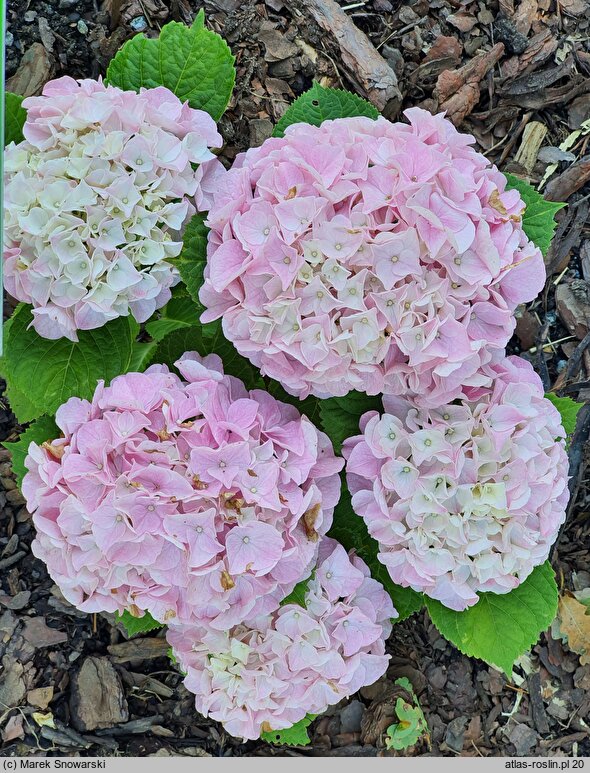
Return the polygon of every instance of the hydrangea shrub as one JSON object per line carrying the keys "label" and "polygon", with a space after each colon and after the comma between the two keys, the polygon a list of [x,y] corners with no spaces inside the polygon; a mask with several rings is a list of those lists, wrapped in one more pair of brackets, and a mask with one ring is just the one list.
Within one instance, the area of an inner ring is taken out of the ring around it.
{"label": "hydrangea shrub", "polygon": [[389,658],[385,653],[385,641],[391,630],[391,620],[396,614],[389,596],[378,582],[372,579],[365,563],[357,557],[349,557],[343,547],[333,540],[325,539],[321,542],[317,566],[304,597],[303,606],[289,602],[273,613],[223,631],[194,627],[173,627],[168,630],[168,640],[185,675],[184,684],[196,697],[196,707],[199,712],[221,722],[231,734],[247,739],[256,739],[263,733],[287,728],[304,719],[307,713],[318,714],[378,679],[386,670]]}
{"label": "hydrangea shrub", "polygon": [[[7,290],[24,301],[4,326],[6,352],[1,362],[11,404],[22,423],[35,419],[14,445],[14,466],[38,528],[34,549],[70,601],[85,611],[114,611],[131,636],[163,625],[197,707],[238,737],[290,744],[308,743],[307,728],[316,715],[385,673],[390,624],[426,606],[435,627],[462,651],[510,672],[515,659],[530,647],[555,616],[557,585],[546,555],[563,519],[567,495],[567,464],[558,409],[570,434],[577,404],[554,395],[550,406],[531,367],[504,354],[518,304],[533,299],[545,281],[543,261],[558,209],[516,178],[505,178],[442,116],[410,109],[407,123],[389,123],[358,96],[316,84],[288,109],[265,146],[243,153],[226,173],[210,151],[222,143],[215,126],[229,100],[235,75],[232,53],[221,38],[205,28],[202,11],[190,28],[172,21],[157,38],[135,37],[112,59],[105,82],[61,80],[49,84],[43,97],[7,101],[9,152],[9,205],[6,259]],[[341,487],[339,448],[347,458],[348,484]],[[93,266],[86,285],[79,275],[83,259]]]}
{"label": "hydrangea shrub", "polygon": [[201,184],[219,171],[220,164],[210,151],[223,143],[212,118],[204,111],[192,109],[164,86],[133,93],[92,80],[77,81],[66,76],[46,84],[40,97],[29,97],[22,103],[28,114],[23,129],[24,141],[8,147],[5,153],[5,223],[4,280],[8,293],[33,306],[33,326],[42,337],[53,339],[64,336],[76,342],[78,330],[98,329],[108,321],[131,313],[138,322],[145,321],[170,298],[170,288],[179,281],[174,261],[183,247],[179,233],[196,208],[208,208],[208,199]]}
{"label": "hydrangea shrub", "polygon": [[477,388],[488,383],[481,369],[503,350],[514,329],[513,309],[520,303],[533,299],[544,285],[545,273],[541,251],[528,239],[521,224],[525,206],[517,190],[506,190],[506,178],[471,147],[472,138],[459,133],[445,117],[414,108],[405,112],[409,124],[361,117],[326,121],[318,127],[297,123],[286,128],[284,138],[273,138],[239,156],[220,185],[206,223],[211,227],[205,281],[199,297],[206,308],[204,322],[222,317],[225,336],[265,374],[280,381],[288,391],[299,396],[344,396],[350,391],[403,395],[429,407],[444,404],[461,395],[465,387]]}
{"label": "hydrangea shrub", "polygon": [[157,621],[171,625],[203,623],[222,631],[252,616],[272,612],[297,583],[312,571],[321,537],[329,528],[340,491],[339,471],[344,461],[334,456],[330,441],[293,407],[279,402],[262,390],[247,391],[238,379],[224,375],[219,357],[188,353],[176,364],[184,380],[164,366],[153,365],[144,373],[132,373],[115,378],[108,388],[100,383],[91,402],[73,397],[56,412],[56,423],[64,436],[42,444],[31,443],[22,487],[37,533],[31,550],[42,559],[66,598],[84,612],[147,610]]}
{"label": "hydrangea shrub", "polygon": [[563,522],[569,495],[567,484],[568,463],[560,414],[544,396],[540,379],[527,361],[511,356],[494,367],[493,388],[475,402],[462,401],[433,409],[417,408],[408,401],[389,396],[383,398],[385,413],[367,412],[360,421],[363,434],[346,440],[342,451],[347,461],[347,479],[354,510],[365,519],[370,534],[380,543],[379,557],[395,583],[424,593],[458,612],[479,602],[479,592],[508,593],[522,583],[545,560]]}

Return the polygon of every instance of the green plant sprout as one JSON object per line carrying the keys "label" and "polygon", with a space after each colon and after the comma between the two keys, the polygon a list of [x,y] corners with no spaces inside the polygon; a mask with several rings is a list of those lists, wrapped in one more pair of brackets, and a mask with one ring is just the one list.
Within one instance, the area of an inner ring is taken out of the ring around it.
{"label": "green plant sprout", "polygon": [[412,704],[400,697],[396,700],[396,712],[399,722],[391,725],[387,728],[385,742],[386,748],[400,750],[406,749],[416,744],[421,737],[425,737],[429,742],[429,735],[427,723],[412,685],[406,677],[400,677],[394,683],[412,696]]}

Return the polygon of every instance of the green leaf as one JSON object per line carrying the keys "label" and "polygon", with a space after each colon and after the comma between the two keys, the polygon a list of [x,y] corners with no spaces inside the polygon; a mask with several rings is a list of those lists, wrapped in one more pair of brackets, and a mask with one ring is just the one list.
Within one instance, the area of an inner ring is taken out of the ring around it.
{"label": "green leaf", "polygon": [[154,355],[152,361],[161,364],[165,364],[172,367],[177,360],[187,351],[198,351],[202,344],[201,328],[198,326],[190,326],[192,327],[178,329],[170,333],[158,344]]}
{"label": "green leaf", "polygon": [[12,458],[12,469],[15,474],[19,488],[22,488],[22,481],[27,471],[25,464],[25,459],[28,454],[29,444],[34,441],[38,446],[45,442],[61,437],[61,433],[53,418],[45,415],[40,417],[34,422],[21,434],[16,442],[5,444],[5,448],[10,451]]}
{"label": "green leaf", "polygon": [[157,344],[156,340],[151,342],[134,342],[130,361],[127,372],[142,372],[146,370],[148,366],[152,364],[157,350]]}
{"label": "green leaf", "polygon": [[301,581],[296,585],[291,593],[281,601],[280,606],[284,606],[290,604],[296,604],[306,609],[306,603],[305,598],[309,588],[309,584],[315,574],[313,573],[306,579]]}
{"label": "green leaf", "polygon": [[5,147],[12,142],[18,143],[23,140],[22,130],[27,115],[26,111],[22,106],[23,97],[10,92],[6,92],[5,97],[5,112],[4,145]]}
{"label": "green leaf", "polygon": [[552,393],[548,393],[544,396],[551,401],[558,410],[561,416],[563,426],[565,431],[568,436],[575,432],[577,415],[583,404],[575,401],[569,397],[559,397]]}
{"label": "green leaf", "polygon": [[540,633],[546,630],[552,622],[557,612],[558,592],[554,573],[548,561],[534,570],[522,584],[508,594],[480,593],[480,602],[462,612],[455,612],[429,597],[425,601],[432,621],[440,633],[466,655],[479,658],[489,664],[499,667],[510,677],[515,660],[530,649],[538,640]]}
{"label": "green leaf", "polygon": [[396,706],[395,710],[399,722],[391,725],[387,728],[385,742],[386,748],[399,750],[406,749],[415,745],[422,735],[427,732],[428,727],[423,712],[419,705],[413,706],[400,697],[396,700]]}
{"label": "green leaf", "polygon": [[331,439],[336,452],[340,453],[344,439],[360,434],[359,422],[362,415],[368,411],[375,410],[380,412],[383,410],[381,398],[377,396],[372,397],[358,392],[351,392],[344,397],[334,397],[320,401],[319,408],[322,428]]}
{"label": "green leaf", "polygon": [[399,721],[389,726],[386,731],[385,745],[388,749],[392,748],[400,750],[415,745],[422,735],[428,735],[428,726],[419,702],[412,685],[407,677],[402,677],[395,680],[394,684],[402,688],[410,697],[411,703],[399,697],[396,702],[396,714]]}
{"label": "green leaf", "polygon": [[[32,402],[26,395],[9,382],[7,380],[5,394],[12,411],[20,423],[25,424],[36,418],[40,415],[38,406]],[[0,373],[5,376],[7,371],[4,362],[4,358],[0,362]]]}
{"label": "green leaf", "polygon": [[129,611],[125,610],[121,616],[117,612],[115,616],[117,621],[122,623],[129,637],[133,636],[137,634],[146,633],[163,627],[162,624],[154,619],[149,612],[145,612],[143,616],[139,617],[132,616]]}
{"label": "green leaf", "polygon": [[188,296],[172,297],[169,302],[161,309],[159,318],[151,321],[146,324],[146,330],[155,342],[160,342],[170,333],[176,330],[193,326],[198,325],[198,315],[193,300]]}
{"label": "green leaf", "polygon": [[205,215],[199,213],[193,216],[186,227],[183,238],[183,247],[176,264],[179,270],[182,279],[190,296],[196,305],[196,313],[199,315],[205,310],[199,299],[199,291],[203,283],[203,274],[206,263],[207,237],[209,229],[204,225]]}
{"label": "green leaf", "polygon": [[258,372],[249,361],[239,355],[234,346],[223,335],[220,323],[216,322],[205,325],[192,325],[188,326],[179,324],[178,328],[167,334],[159,343],[152,361],[172,366],[187,351],[196,351],[202,356],[214,353],[221,358],[225,373],[236,377],[243,381],[247,389],[264,388],[264,383]]}
{"label": "green leaf", "polygon": [[399,616],[392,622],[400,622],[421,609],[424,604],[423,596],[410,588],[404,588],[393,583],[387,569],[377,558],[379,547],[377,542],[369,534],[364,520],[353,511],[351,503],[351,496],[343,479],[342,492],[339,503],[335,508],[333,525],[328,535],[341,543],[348,550],[355,549],[356,553],[368,564],[372,577],[380,582],[391,597]]}
{"label": "green leaf", "polygon": [[274,137],[283,137],[286,128],[295,123],[305,123],[318,126],[324,121],[338,118],[363,116],[375,119],[379,118],[379,113],[373,105],[353,93],[339,89],[325,88],[314,82],[313,87],[300,96],[287,110],[277,124],[273,133]]}
{"label": "green leaf", "polygon": [[314,396],[310,396],[302,400],[294,396],[287,393],[279,383],[269,378],[265,378],[266,386],[267,391],[276,399],[280,401],[294,406],[303,414],[307,416],[312,423],[319,427],[321,423],[320,414],[320,405],[322,401]]}
{"label": "green leaf", "polygon": [[139,91],[140,87],[152,88],[163,85],[177,95],[183,102],[187,101],[192,108],[206,110],[216,122],[223,114],[231,96],[235,80],[234,57],[222,37],[204,27],[204,14],[201,9],[192,27],[173,21],[165,25],[157,39],[149,39],[140,33],[124,44],[109,65],[107,72],[108,83],[126,90]]}
{"label": "green leaf", "polygon": [[523,229],[530,240],[538,246],[544,256],[547,252],[556,227],[555,214],[567,204],[547,201],[531,185],[511,174],[506,174],[507,182],[507,189],[517,189],[526,206],[522,221]]}
{"label": "green leaf", "polygon": [[[20,305],[5,326],[5,353],[1,362],[2,373],[8,384],[8,397],[20,422],[28,422],[44,414],[51,414],[71,396],[91,399],[99,379],[104,379],[107,383],[117,375],[127,372],[131,361],[133,346],[138,327],[136,322],[130,318],[119,318],[98,329],[89,331],[79,331],[79,343],[74,343],[65,338],[51,340],[40,337],[33,328],[29,328],[32,318],[30,306]],[[13,397],[17,398],[18,408],[13,401]]]}
{"label": "green leaf", "polygon": [[261,733],[261,739],[267,742],[279,745],[300,746],[309,745],[311,741],[307,729],[317,715],[307,714],[304,718],[289,728],[275,731],[265,732]]}
{"label": "green leaf", "polygon": [[373,559],[372,555],[362,556],[370,567],[373,578],[380,582],[391,597],[395,608],[398,613],[398,617],[392,620],[393,623],[398,623],[406,619],[423,608],[424,604],[424,598],[422,594],[415,591],[411,588],[406,588],[396,584],[392,580],[386,567],[380,562],[376,556],[376,552],[378,552],[378,543],[370,538],[375,544],[375,556]]}

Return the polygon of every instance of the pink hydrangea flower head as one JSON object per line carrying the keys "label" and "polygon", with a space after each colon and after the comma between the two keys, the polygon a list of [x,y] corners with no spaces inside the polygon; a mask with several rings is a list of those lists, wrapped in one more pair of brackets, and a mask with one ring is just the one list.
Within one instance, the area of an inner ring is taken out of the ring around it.
{"label": "pink hydrangea flower head", "polygon": [[565,446],[565,435],[558,410],[543,395],[542,383],[527,361],[511,356],[488,369],[494,386],[474,401],[464,400],[434,409],[415,407],[409,402],[391,395],[384,398],[385,413],[368,412],[361,418],[362,435],[346,440],[342,451],[347,461],[347,477],[355,512],[364,519],[372,536],[380,543],[379,557],[395,583],[425,593],[458,612],[478,602],[477,592],[507,593],[524,581],[536,566],[544,562],[563,522],[568,498],[568,462]]}
{"label": "pink hydrangea flower head", "polygon": [[183,380],[161,365],[115,378],[109,387],[100,384],[91,402],[73,397],[57,410],[56,421],[64,436],[40,446],[31,443],[23,489],[37,532],[32,552],[46,563],[50,574],[69,601],[84,611],[148,611],[158,620],[169,625],[200,622],[222,630],[242,622],[248,615],[270,613],[312,567],[318,551],[319,538],[327,532],[338,497],[343,460],[334,456],[330,440],[292,406],[279,402],[262,390],[247,391],[240,380],[223,374],[220,358],[213,354],[204,359],[188,352],[176,363]]}
{"label": "pink hydrangea flower head", "polygon": [[22,104],[27,110],[23,142],[10,145],[5,152],[5,222],[4,273],[6,290],[19,300],[33,305],[34,327],[41,336],[52,339],[64,337],[77,341],[77,331],[97,328],[117,317],[131,314],[142,323],[169,300],[171,287],[180,279],[174,261],[182,246],[179,232],[196,209],[208,209],[211,183],[224,169],[209,150],[223,144],[213,120],[206,112],[189,108],[164,86],[132,93],[97,81],[64,77],[45,84],[42,96],[27,98]]}
{"label": "pink hydrangea flower head", "polygon": [[220,186],[209,214],[208,262],[201,294],[205,321],[222,317],[224,332],[241,354],[295,395],[342,396],[351,390],[411,396],[432,407],[458,397],[464,388],[488,385],[479,369],[508,342],[514,327],[513,311],[518,304],[534,298],[546,281],[542,255],[522,230],[523,203],[517,191],[506,191],[506,178],[470,146],[473,138],[459,133],[445,117],[414,108],[405,112],[410,124],[356,117],[327,121],[318,127],[300,124],[289,127],[283,139],[274,138],[238,157]]}
{"label": "pink hydrangea flower head", "polygon": [[196,707],[199,712],[221,722],[230,734],[246,739],[258,739],[262,732],[287,728],[299,721],[308,713],[318,714],[367,685],[374,683],[386,670],[389,658],[385,653],[385,641],[391,630],[391,618],[397,615],[389,596],[378,582],[371,578],[366,564],[357,557],[349,557],[343,547],[332,539],[322,539],[316,570],[305,593],[305,608],[293,603],[284,605],[271,614],[261,615],[225,631],[216,631],[200,626],[182,626],[169,629],[167,636],[180,667],[186,674],[184,685],[196,695]]}

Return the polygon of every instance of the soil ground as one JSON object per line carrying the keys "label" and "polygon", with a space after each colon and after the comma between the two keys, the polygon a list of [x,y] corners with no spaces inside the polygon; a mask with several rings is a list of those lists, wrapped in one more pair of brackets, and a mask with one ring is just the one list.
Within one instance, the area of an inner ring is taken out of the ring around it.
{"label": "soil ground", "polygon": [[[3,742],[1,755],[369,756],[398,754],[384,750],[383,732],[393,720],[394,680],[405,675],[413,684],[429,724],[430,738],[399,754],[473,756],[587,755],[590,751],[590,661],[584,662],[559,639],[557,623],[518,664],[511,681],[481,662],[465,657],[442,638],[423,613],[395,626],[388,645],[392,665],[382,682],[330,710],[311,725],[312,744],[304,749],[275,748],[261,742],[240,743],[194,711],[192,699],[166,657],[166,644],[158,634],[129,641],[109,616],[86,616],[65,603],[40,562],[31,555],[32,524],[11,473],[9,451],[0,450],[0,726]],[[590,117],[590,5],[584,0],[501,0],[491,3],[450,0],[396,2],[389,0],[353,0],[341,6],[397,76],[403,108],[418,104],[432,110],[445,109],[462,130],[473,133],[480,148],[504,171],[515,172],[537,184],[551,171],[546,193],[570,205],[559,214],[559,233],[547,258],[549,277],[545,292],[521,314],[510,350],[530,359],[549,389],[559,386],[582,402],[590,399],[590,354],[585,350],[590,314],[590,242],[587,222],[590,170],[587,121]],[[289,103],[316,79],[324,85],[341,86],[368,96],[344,65],[336,36],[317,27],[305,0],[238,3],[231,0],[204,3],[208,24],[226,38],[236,56],[238,75],[234,98],[221,124],[226,143],[222,156],[229,164],[238,152],[265,140]],[[122,42],[139,30],[154,34],[170,18],[190,22],[202,4],[189,0],[81,0],[11,0],[8,7],[7,72],[11,89],[29,95],[54,76],[99,77]],[[567,522],[552,558],[563,591],[582,591],[590,586],[590,498],[586,470],[589,417],[585,406],[571,448],[573,496]],[[21,430],[5,403],[0,410],[0,440],[14,439]]]}

